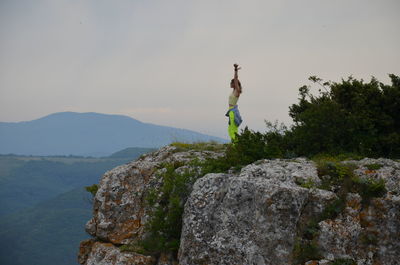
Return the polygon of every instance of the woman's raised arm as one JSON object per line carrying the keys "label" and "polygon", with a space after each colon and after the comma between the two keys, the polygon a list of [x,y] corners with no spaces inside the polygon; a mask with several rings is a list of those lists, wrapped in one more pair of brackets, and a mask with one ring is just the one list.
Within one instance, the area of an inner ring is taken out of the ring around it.
{"label": "woman's raised arm", "polygon": [[235,96],[239,97],[239,95],[240,95],[242,91],[241,90],[241,86],[239,85],[238,74],[238,70],[240,70],[241,69],[238,64],[234,64],[234,84]]}

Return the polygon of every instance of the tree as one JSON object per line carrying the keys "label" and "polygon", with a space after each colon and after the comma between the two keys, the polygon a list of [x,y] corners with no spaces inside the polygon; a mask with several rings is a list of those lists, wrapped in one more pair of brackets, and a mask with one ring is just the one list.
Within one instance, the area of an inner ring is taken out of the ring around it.
{"label": "tree", "polygon": [[299,89],[300,98],[298,103],[290,107],[289,113],[295,124],[288,133],[294,144],[295,153],[308,156],[320,153],[327,153],[336,154],[346,152],[350,152],[373,157],[381,156],[390,157],[400,157],[400,78],[394,74],[390,75],[392,85],[386,85],[379,82],[373,77],[369,83],[349,77],[346,81],[342,79],[341,83],[327,82],[322,83],[320,78],[313,76],[309,79],[325,88],[315,96],[310,93],[309,87],[304,86]]}

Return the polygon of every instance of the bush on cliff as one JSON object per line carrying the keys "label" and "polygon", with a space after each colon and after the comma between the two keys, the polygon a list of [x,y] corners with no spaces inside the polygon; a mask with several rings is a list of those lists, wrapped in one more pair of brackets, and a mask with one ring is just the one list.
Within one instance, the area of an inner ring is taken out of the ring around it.
{"label": "bush on cliff", "polygon": [[320,85],[324,90],[319,90],[318,95],[313,95],[307,85],[299,88],[299,102],[290,106],[289,115],[293,118],[294,125],[289,129],[282,125],[278,128],[277,123],[274,124],[267,122],[267,132],[263,133],[251,131],[247,127],[238,135],[237,144],[232,150],[235,154],[226,154],[235,157],[237,162],[243,164],[263,158],[289,158],[295,156],[304,156],[311,157],[322,153],[334,155],[349,153],[362,156],[377,157],[400,158],[400,77],[391,74],[391,85],[386,85],[373,78],[368,84],[361,80],[357,80],[351,77],[338,83],[332,82],[325,82],[314,76],[308,79]]}
{"label": "bush on cliff", "polygon": [[[190,188],[195,182],[197,174],[188,168],[182,172],[178,172],[175,170],[185,165],[182,163],[169,163],[162,166],[165,170],[159,177],[162,179],[162,186],[158,189],[151,190],[146,197],[147,203],[151,210],[149,214],[150,218],[146,225],[147,235],[139,244],[139,246],[134,246],[133,249],[143,253],[156,255],[166,251],[176,255],[180,244],[180,238],[182,227],[182,217],[184,205],[190,193]],[[129,248],[124,249],[129,251]]]}
{"label": "bush on cliff", "polygon": [[373,78],[368,84],[361,80],[357,80],[351,77],[338,83],[332,82],[326,82],[322,84],[322,80],[314,76],[309,79],[321,85],[325,89],[316,96],[312,95],[309,87],[304,86],[299,89],[300,95],[299,102],[290,107],[289,115],[293,118],[294,124],[288,134],[294,144],[294,152],[299,155],[311,156],[320,153],[338,154],[345,152],[357,153],[364,156],[375,157],[381,156],[388,157],[400,157],[400,77],[391,74],[391,85],[386,85]]}

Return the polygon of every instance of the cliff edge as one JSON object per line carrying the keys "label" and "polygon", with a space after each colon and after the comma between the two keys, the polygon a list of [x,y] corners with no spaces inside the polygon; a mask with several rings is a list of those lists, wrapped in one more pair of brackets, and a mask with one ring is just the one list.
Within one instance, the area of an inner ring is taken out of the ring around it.
{"label": "cliff edge", "polygon": [[[116,264],[124,265],[133,264],[151,265],[238,264],[276,265],[289,264],[355,264],[359,265],[398,264],[400,255],[400,163],[389,159],[367,159],[318,165],[314,162],[303,158],[292,159],[260,160],[237,171],[233,170],[223,173],[211,173],[204,175],[198,168],[201,161],[222,156],[223,151],[185,150],[172,146],[167,146],[155,152],[144,156],[128,164],[120,166],[104,174],[94,199],[93,218],[86,224],[86,231],[94,238],[81,242],[78,259],[81,264],[89,265]],[[179,228],[181,235],[177,246],[165,244],[162,252],[146,251],[140,246],[149,233],[149,223],[154,223],[155,207],[172,204],[165,201],[163,185],[171,179],[166,178],[166,172],[184,176],[189,183],[181,220]],[[167,251],[172,248],[179,251]],[[150,203],[151,198],[157,202]]]}

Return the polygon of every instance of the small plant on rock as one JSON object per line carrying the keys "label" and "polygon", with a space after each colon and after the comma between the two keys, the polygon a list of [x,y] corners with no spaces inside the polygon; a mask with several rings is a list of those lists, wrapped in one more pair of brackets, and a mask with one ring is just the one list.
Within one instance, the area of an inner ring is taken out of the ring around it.
{"label": "small plant on rock", "polygon": [[99,186],[96,184],[92,184],[94,185],[88,186],[85,187],[86,191],[90,192],[93,196],[95,196],[98,190]]}
{"label": "small plant on rock", "polygon": [[151,210],[150,215],[150,219],[146,225],[147,235],[139,244],[144,253],[157,254],[164,252],[171,252],[176,254],[180,244],[180,238],[182,226],[182,217],[184,204],[189,196],[190,188],[193,184],[196,178],[196,174],[188,169],[181,173],[176,172],[176,169],[183,165],[180,163],[171,163],[169,164],[164,164],[166,171],[160,176],[163,180],[162,185],[159,190],[150,190],[146,198],[147,204]]}
{"label": "small plant on rock", "polygon": [[318,247],[316,243],[312,241],[305,241],[300,238],[297,238],[294,247],[293,251],[294,259],[294,264],[303,264],[308,261],[311,260],[318,260],[322,258],[322,256]]}
{"label": "small plant on rock", "polygon": [[372,164],[368,164],[364,166],[369,170],[378,170],[383,167],[383,165],[376,163]]}

